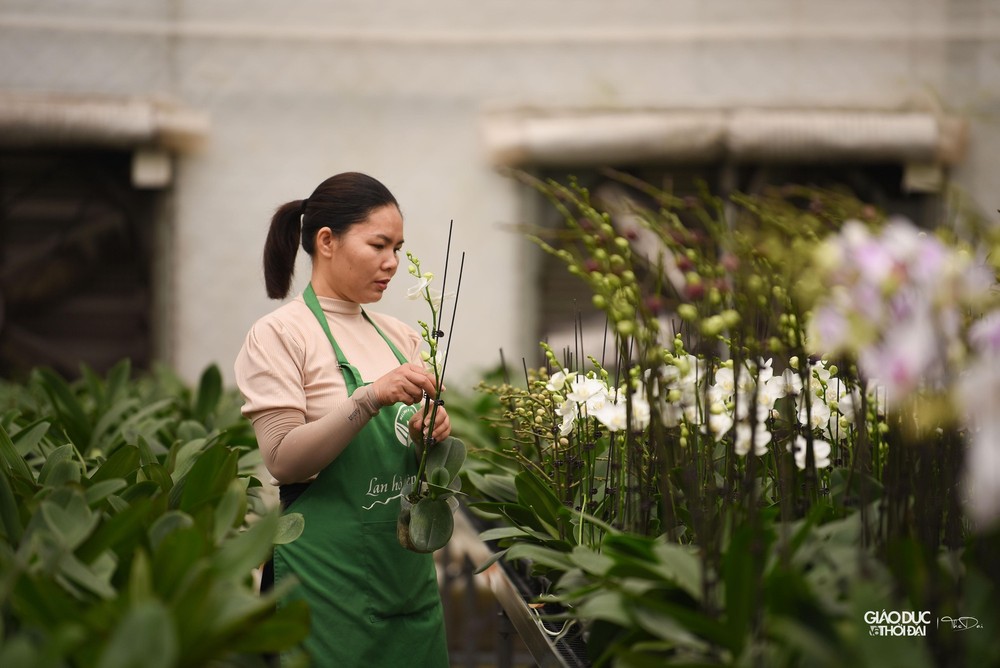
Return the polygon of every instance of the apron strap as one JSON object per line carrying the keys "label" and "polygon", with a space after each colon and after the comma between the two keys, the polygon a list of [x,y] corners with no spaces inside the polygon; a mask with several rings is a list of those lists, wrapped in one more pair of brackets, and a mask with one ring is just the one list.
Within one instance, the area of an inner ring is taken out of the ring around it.
{"label": "apron strap", "polygon": [[[365,384],[356,368],[351,365],[336,341],[329,326],[326,315],[310,282],[303,294],[304,301],[316,318],[331,343],[348,389],[349,396],[359,387]],[[407,363],[407,359],[362,308],[362,315],[388,345],[401,365]]]}

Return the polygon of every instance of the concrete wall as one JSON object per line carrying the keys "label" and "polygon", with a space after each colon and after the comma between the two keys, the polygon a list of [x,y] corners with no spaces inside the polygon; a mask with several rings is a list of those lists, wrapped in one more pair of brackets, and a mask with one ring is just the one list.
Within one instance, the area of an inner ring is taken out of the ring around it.
{"label": "concrete wall", "polygon": [[[941,109],[970,119],[972,143],[955,177],[987,211],[996,209],[993,181],[1000,168],[1000,4],[991,0],[843,0],[834,4],[800,0],[531,0],[337,2],[330,0],[159,0],[4,0],[0,5],[0,90],[167,96],[210,117],[211,127],[202,149],[178,156],[165,210],[167,237],[163,354],[186,378],[194,378],[206,364],[217,361],[231,378],[231,362],[250,323],[274,306],[264,296],[259,257],[271,212],[284,201],[305,197],[326,175],[347,170],[367,171],[384,181],[400,200],[407,223],[407,246],[431,268],[441,268],[448,221],[455,219],[453,254],[467,252],[451,367],[459,383],[496,364],[501,346],[511,360],[535,353],[532,270],[534,249],[508,227],[524,216],[525,191],[493,170],[480,138],[483,114],[496,109],[768,108]],[[427,316],[422,306],[404,299],[409,278],[403,271],[379,307],[412,322]],[[302,288],[309,269],[301,263],[296,288]]]}

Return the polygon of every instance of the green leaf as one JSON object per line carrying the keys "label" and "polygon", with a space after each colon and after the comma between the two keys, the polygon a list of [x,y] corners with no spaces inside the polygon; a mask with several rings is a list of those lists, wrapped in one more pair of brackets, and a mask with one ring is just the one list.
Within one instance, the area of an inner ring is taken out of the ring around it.
{"label": "green leaf", "polygon": [[115,445],[114,440],[121,437],[118,428],[124,420],[124,415],[133,411],[141,405],[140,400],[134,397],[121,400],[108,407],[95,424],[91,434],[91,442],[87,444],[78,444],[82,448],[86,447],[104,452],[110,451]]}
{"label": "green leaf", "polygon": [[194,464],[198,456],[208,442],[207,439],[199,438],[185,443],[176,448],[171,475],[175,482],[179,481],[190,469]]}
{"label": "green leaf", "polygon": [[36,450],[42,439],[48,431],[50,427],[50,423],[46,421],[42,421],[25,428],[10,437],[18,453],[23,457]]}
{"label": "green leaf", "polygon": [[88,505],[92,507],[98,504],[108,496],[126,487],[127,485],[126,481],[121,478],[101,481],[88,487],[85,493]]}
{"label": "green leaf", "polygon": [[35,484],[35,478],[23,457],[19,454],[6,430],[0,425],[0,465],[5,465],[14,477],[30,482],[33,487]]}
{"label": "green leaf", "polygon": [[179,653],[178,639],[173,619],[167,608],[159,601],[152,599],[138,604],[128,609],[124,617],[112,635],[98,663],[96,668],[171,668],[176,665]]}
{"label": "green leaf", "polygon": [[56,423],[66,434],[73,443],[82,450],[90,444],[92,428],[85,411],[67,382],[50,369],[46,368],[40,368],[35,370],[43,390],[48,396],[55,411]]}
{"label": "green leaf", "polygon": [[214,510],[213,539],[216,545],[220,544],[231,529],[242,523],[247,508],[245,482],[240,479],[233,479]]}
{"label": "green leaf", "polygon": [[169,510],[155,520],[150,528],[148,533],[150,543],[155,551],[163,541],[166,536],[176,531],[193,527],[195,523],[191,516],[181,511],[175,510]]}
{"label": "green leaf", "polygon": [[431,446],[428,452],[425,466],[426,470],[432,470],[440,467],[446,469],[450,474],[449,481],[458,475],[466,458],[466,448],[463,442],[456,438],[450,436]]}
{"label": "green leaf", "polygon": [[80,482],[82,475],[80,463],[74,459],[65,459],[55,463],[50,469],[47,475],[44,486],[50,488],[58,488],[70,483],[76,483]]}
{"label": "green leaf", "polygon": [[[91,562],[106,550],[113,550],[127,556],[135,546],[145,542],[146,534],[145,524],[150,513],[151,504],[148,499],[142,499],[134,505],[126,505],[114,514],[107,517],[78,549],[77,554],[80,559],[86,562]],[[114,504],[113,500],[118,498],[110,494],[107,498],[110,506]]]}
{"label": "green leaf", "polygon": [[496,527],[484,531],[479,534],[480,541],[495,541],[510,538],[525,538],[534,535],[538,535],[538,532],[529,532],[528,530],[518,527]]}
{"label": "green leaf", "polygon": [[426,553],[435,551],[445,546],[451,538],[454,527],[454,520],[452,511],[446,500],[425,497],[411,507],[408,525],[408,537],[409,545],[403,544],[410,549],[419,552]]}
{"label": "green leaf", "polygon": [[[38,477],[38,482],[44,486],[52,474],[53,469],[57,468],[61,463],[68,460],[75,464],[72,460],[76,453],[75,448],[73,444],[66,444],[57,448],[50,453],[48,455]],[[48,486],[58,486],[58,482]]]}
{"label": "green leaf", "polygon": [[40,506],[41,514],[57,539],[60,545],[72,550],[81,544],[92,532],[100,520],[99,514],[93,512],[78,493],[65,509],[50,501],[43,501]]}
{"label": "green leaf", "polygon": [[19,505],[16,500],[10,482],[7,471],[0,467],[0,518],[7,541],[12,547],[19,546],[23,532],[23,527],[18,509]]}
{"label": "green leaf", "polygon": [[193,526],[181,527],[162,535],[154,550],[152,562],[152,572],[156,574],[154,585],[159,595],[165,599],[172,600],[181,593],[186,582],[189,587],[193,580],[203,576],[208,564],[202,560],[208,549],[206,542],[197,527]]}
{"label": "green leaf", "polygon": [[548,486],[543,483],[531,470],[524,470],[515,476],[515,484],[517,491],[519,504],[531,510],[542,523],[542,527],[554,537],[561,537],[560,528],[560,516],[564,517],[567,510]]}
{"label": "green leaf", "polygon": [[503,502],[517,502],[517,492],[513,475],[491,473],[481,474],[466,468],[463,473],[474,488],[484,495],[488,499]]}
{"label": "green leaf", "polygon": [[541,565],[562,572],[570,570],[574,565],[567,551],[557,550],[550,547],[525,543],[519,543],[508,548],[505,559],[509,560],[522,559],[530,560],[533,564]]}
{"label": "green leaf", "polygon": [[101,568],[103,564],[99,562],[92,566],[82,563],[73,553],[69,552],[62,555],[59,562],[59,569],[61,573],[74,582],[105,599],[111,599],[117,596],[117,591],[109,582],[113,569]]}
{"label": "green leaf", "polygon": [[298,600],[283,604],[274,615],[252,626],[247,625],[247,629],[231,640],[232,651],[254,654],[278,652],[292,648],[306,638],[309,632],[310,610],[306,601]]}
{"label": "green leaf", "polygon": [[432,469],[429,468],[429,473],[427,479],[430,484],[446,489],[452,478],[451,475],[447,469],[443,467],[436,467]]}
{"label": "green leaf", "polygon": [[217,407],[222,394],[222,377],[218,366],[213,364],[206,368],[202,373],[193,410],[194,418],[201,422],[206,422]]}
{"label": "green leaf", "polygon": [[293,513],[282,514],[279,521],[277,531],[273,541],[275,545],[291,543],[301,535],[304,530],[305,524],[304,516],[300,513]]}
{"label": "green leaf", "polygon": [[90,477],[91,484],[107,480],[121,478],[128,480],[138,467],[140,458],[138,450],[135,446],[123,445],[113,452],[98,468]]}
{"label": "green leaf", "polygon": [[245,530],[224,542],[212,557],[213,570],[228,577],[244,577],[266,560],[271,553],[279,522],[280,512],[276,509],[252,524]]}
{"label": "green leaf", "polygon": [[200,506],[217,502],[225,492],[231,482],[237,475],[238,453],[220,445],[215,445],[202,452],[184,477],[179,505],[180,509],[190,513]]}

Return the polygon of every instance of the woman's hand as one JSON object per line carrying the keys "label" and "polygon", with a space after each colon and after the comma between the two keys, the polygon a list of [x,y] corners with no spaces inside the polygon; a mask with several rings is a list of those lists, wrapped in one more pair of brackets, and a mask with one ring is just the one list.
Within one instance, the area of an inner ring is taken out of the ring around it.
{"label": "woman's hand", "polygon": [[[432,405],[427,411],[421,408],[413,415],[409,422],[410,439],[418,445],[418,450],[424,445],[430,425]],[[438,407],[434,420],[433,442],[440,442],[449,436],[451,432],[450,419],[443,405]]]}
{"label": "woman's hand", "polygon": [[425,394],[435,399],[436,393],[433,375],[418,364],[412,363],[406,363],[379,378],[372,383],[372,388],[378,403],[382,406],[387,406],[400,402],[411,405],[420,401]]}

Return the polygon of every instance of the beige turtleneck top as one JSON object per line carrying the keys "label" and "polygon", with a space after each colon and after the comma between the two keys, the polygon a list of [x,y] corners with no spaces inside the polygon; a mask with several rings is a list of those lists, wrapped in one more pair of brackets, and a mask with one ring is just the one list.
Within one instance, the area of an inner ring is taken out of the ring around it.
{"label": "beige turtleneck top", "polygon": [[[309,480],[338,456],[380,407],[369,385],[359,388],[350,398],[334,351],[322,328],[300,295],[259,320],[252,326],[236,359],[234,367],[237,385],[245,400],[242,412],[252,422],[265,465],[275,482],[282,484]],[[371,382],[400,365],[390,348],[362,314],[360,305],[326,297],[318,297],[333,335],[348,361],[356,368],[365,382]],[[394,317],[368,312],[370,317],[408,360],[418,362],[422,340],[417,332]]]}

